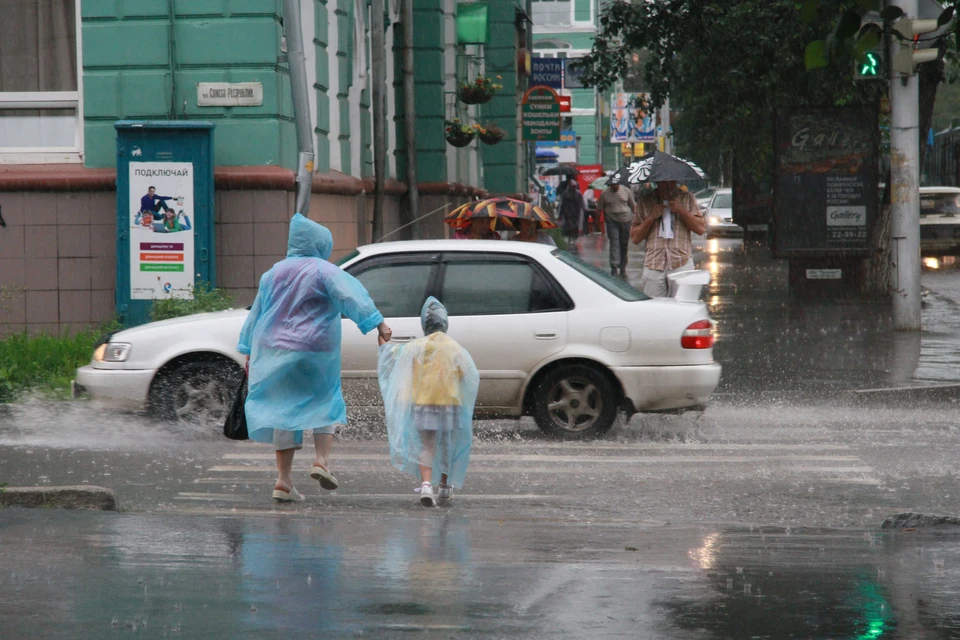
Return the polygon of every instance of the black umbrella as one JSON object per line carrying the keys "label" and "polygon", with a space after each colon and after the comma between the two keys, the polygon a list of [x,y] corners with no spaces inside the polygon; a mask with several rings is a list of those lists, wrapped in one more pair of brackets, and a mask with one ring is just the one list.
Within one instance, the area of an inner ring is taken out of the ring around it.
{"label": "black umbrella", "polygon": [[575,168],[567,166],[558,166],[549,169],[543,172],[542,176],[559,176],[576,177],[580,174]]}
{"label": "black umbrella", "polygon": [[706,173],[693,162],[659,151],[655,151],[621,168],[609,179],[608,183],[629,184],[637,184],[647,182],[667,182],[674,181],[678,182],[707,179]]}

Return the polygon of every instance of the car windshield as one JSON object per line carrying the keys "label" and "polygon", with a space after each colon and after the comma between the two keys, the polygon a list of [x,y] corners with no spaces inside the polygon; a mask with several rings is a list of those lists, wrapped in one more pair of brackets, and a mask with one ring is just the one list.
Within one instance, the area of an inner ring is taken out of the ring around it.
{"label": "car windshield", "polygon": [[732,209],[732,194],[728,193],[721,193],[716,195],[710,207],[716,208],[727,209]]}
{"label": "car windshield", "polygon": [[920,203],[920,213],[921,217],[932,215],[960,215],[960,194],[954,193],[932,193],[930,194],[921,194]]}
{"label": "car windshield", "polygon": [[556,257],[562,262],[573,268],[609,292],[626,301],[641,301],[651,299],[625,281],[613,276],[605,270],[598,268],[583,261],[569,253],[562,251],[554,251],[552,255]]}

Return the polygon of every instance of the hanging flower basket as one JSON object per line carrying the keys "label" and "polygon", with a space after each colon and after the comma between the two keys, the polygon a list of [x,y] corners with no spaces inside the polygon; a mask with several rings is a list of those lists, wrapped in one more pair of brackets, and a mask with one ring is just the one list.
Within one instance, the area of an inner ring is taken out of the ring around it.
{"label": "hanging flower basket", "polygon": [[476,134],[474,127],[461,122],[459,118],[455,118],[452,120],[445,121],[445,137],[448,143],[455,147],[464,147],[470,144],[473,140]]}
{"label": "hanging flower basket", "polygon": [[[458,96],[461,101],[469,105],[482,104],[489,102],[497,90],[502,89],[502,86],[492,79],[485,76],[478,76],[474,82],[465,83],[461,83],[458,88]],[[500,81],[500,76],[497,76],[496,80]]]}
{"label": "hanging flower basket", "polygon": [[474,125],[474,129],[478,138],[485,144],[490,145],[494,145],[500,142],[505,137],[506,133],[503,129],[492,123],[487,123],[482,125],[478,124]]}

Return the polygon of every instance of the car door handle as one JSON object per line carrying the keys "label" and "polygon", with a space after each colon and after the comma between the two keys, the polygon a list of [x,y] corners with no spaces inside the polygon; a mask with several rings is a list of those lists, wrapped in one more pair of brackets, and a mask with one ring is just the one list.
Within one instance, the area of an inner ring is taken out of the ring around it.
{"label": "car door handle", "polygon": [[535,338],[539,340],[551,340],[557,338],[557,332],[535,332]]}

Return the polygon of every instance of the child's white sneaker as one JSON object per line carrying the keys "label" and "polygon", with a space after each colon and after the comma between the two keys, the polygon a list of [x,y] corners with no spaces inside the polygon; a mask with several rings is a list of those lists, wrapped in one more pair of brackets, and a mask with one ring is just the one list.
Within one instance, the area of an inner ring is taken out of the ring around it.
{"label": "child's white sneaker", "polygon": [[452,500],[453,492],[453,487],[449,484],[441,483],[439,486],[438,497],[437,495],[439,504],[448,504]]}
{"label": "child's white sneaker", "polygon": [[426,507],[435,507],[437,503],[432,486],[429,482],[425,482],[421,485],[420,492],[420,504]]}

